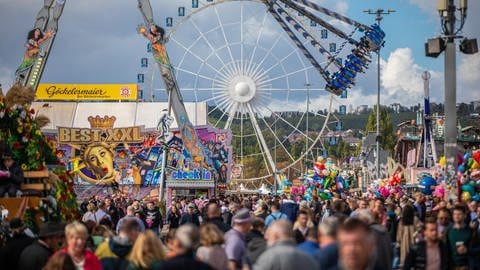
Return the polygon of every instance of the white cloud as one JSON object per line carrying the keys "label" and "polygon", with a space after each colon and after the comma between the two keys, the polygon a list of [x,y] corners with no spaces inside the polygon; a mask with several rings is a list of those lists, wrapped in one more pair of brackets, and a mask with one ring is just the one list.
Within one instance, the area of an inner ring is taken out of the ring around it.
{"label": "white cloud", "polygon": [[478,54],[472,55],[464,55],[458,67],[457,78],[458,83],[457,94],[457,100],[467,102],[476,100],[480,100],[480,72],[479,74],[480,66],[480,54],[476,53]]}
{"label": "white cloud", "polygon": [[410,3],[419,7],[420,9],[433,16],[438,14],[437,11],[437,1],[419,0],[410,0]]}
{"label": "white cloud", "polygon": [[349,6],[347,2],[345,1],[338,1],[335,6],[335,11],[341,14],[346,14],[348,10]]}

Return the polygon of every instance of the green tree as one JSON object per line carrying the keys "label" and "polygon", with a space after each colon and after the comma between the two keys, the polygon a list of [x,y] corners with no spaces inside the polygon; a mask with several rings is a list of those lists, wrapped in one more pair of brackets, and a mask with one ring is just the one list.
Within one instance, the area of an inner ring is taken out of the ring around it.
{"label": "green tree", "polygon": [[[396,142],[396,137],[393,131],[393,125],[392,120],[385,107],[381,107],[380,114],[380,144],[383,149],[392,153]],[[365,128],[366,132],[376,132],[376,118],[377,106],[374,106],[373,110],[369,115],[366,126]]]}

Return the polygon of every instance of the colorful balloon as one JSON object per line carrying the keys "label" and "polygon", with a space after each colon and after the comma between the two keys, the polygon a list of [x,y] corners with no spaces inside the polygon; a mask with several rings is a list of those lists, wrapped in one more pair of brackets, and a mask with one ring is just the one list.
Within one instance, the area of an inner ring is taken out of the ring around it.
{"label": "colorful balloon", "polygon": [[463,192],[462,192],[461,196],[462,200],[466,202],[470,201],[471,197],[470,193],[465,191]]}
{"label": "colorful balloon", "polygon": [[446,161],[445,156],[442,156],[439,161],[439,163],[441,167],[445,167],[446,163]]}

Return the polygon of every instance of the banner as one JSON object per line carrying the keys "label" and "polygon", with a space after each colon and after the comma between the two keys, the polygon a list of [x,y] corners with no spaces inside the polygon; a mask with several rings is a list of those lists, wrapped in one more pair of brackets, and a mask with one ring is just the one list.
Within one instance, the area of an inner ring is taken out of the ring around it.
{"label": "banner", "polygon": [[39,84],[36,91],[36,99],[39,100],[137,100],[137,84]]}

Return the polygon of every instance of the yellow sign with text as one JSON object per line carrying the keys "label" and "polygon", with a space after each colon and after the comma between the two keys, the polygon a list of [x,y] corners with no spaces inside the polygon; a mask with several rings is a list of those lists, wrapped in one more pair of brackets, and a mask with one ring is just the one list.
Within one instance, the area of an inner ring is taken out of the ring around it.
{"label": "yellow sign with text", "polygon": [[137,100],[137,84],[40,84],[37,88],[36,95],[36,100]]}

